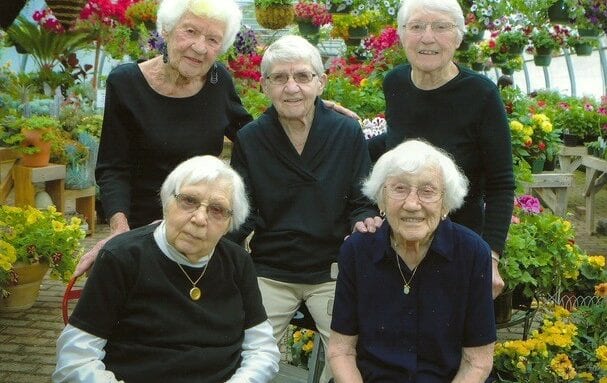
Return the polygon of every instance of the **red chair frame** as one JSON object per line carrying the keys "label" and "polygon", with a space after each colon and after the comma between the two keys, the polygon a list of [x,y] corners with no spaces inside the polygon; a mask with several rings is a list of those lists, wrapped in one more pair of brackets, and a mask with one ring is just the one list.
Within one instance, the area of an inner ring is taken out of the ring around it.
{"label": "red chair frame", "polygon": [[73,289],[74,285],[77,280],[77,277],[72,277],[67,285],[62,301],[62,312],[64,324],[67,325],[69,317],[68,312],[68,304],[70,300],[75,300],[80,298],[82,292],[82,288]]}

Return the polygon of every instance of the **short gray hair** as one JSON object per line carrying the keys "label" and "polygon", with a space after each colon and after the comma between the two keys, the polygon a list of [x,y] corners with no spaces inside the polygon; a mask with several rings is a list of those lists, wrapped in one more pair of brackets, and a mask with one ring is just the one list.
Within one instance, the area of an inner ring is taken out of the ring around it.
{"label": "short gray hair", "polygon": [[414,11],[421,9],[423,10],[437,12],[445,14],[452,18],[458,32],[458,36],[460,43],[466,31],[464,15],[461,6],[457,0],[402,0],[397,16],[398,32],[401,39],[403,38],[405,31],[405,26]]}
{"label": "short gray hair", "polygon": [[210,182],[224,180],[231,184],[232,194],[231,198],[233,214],[230,227],[230,231],[237,229],[245,220],[249,213],[249,204],[246,195],[244,183],[242,179],[237,172],[232,169],[228,164],[216,157],[209,155],[193,157],[179,164],[166,178],[161,188],[160,194],[163,210],[165,212],[169,202],[175,194],[179,194],[181,188],[188,185],[193,185],[202,182]]}
{"label": "short gray hair", "polygon": [[267,77],[273,66],[277,63],[298,63],[302,62],[311,65],[315,73],[320,76],[324,73],[324,67],[320,53],[316,47],[310,43],[303,37],[294,35],[285,35],[274,42],[265,50],[261,63],[261,71],[263,78]]}
{"label": "short gray hair", "polygon": [[187,11],[197,16],[204,16],[225,23],[225,29],[222,43],[221,52],[227,51],[234,42],[236,35],[239,31],[242,18],[242,12],[234,0],[162,0],[159,6],[157,14],[157,31],[160,33],[164,32],[170,33]]}
{"label": "short gray hair", "polygon": [[429,166],[435,166],[441,172],[445,189],[443,203],[446,210],[450,212],[461,206],[468,191],[468,180],[457,166],[448,153],[421,140],[408,140],[382,155],[376,163],[368,179],[364,182],[362,190],[365,195],[376,203],[382,200],[384,183],[390,177],[397,176],[404,173],[416,173]]}

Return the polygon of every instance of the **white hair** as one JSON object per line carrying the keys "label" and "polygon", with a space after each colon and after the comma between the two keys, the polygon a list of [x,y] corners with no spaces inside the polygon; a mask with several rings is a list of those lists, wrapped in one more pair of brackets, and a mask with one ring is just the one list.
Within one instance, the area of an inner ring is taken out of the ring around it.
{"label": "white hair", "polygon": [[324,73],[324,68],[321,56],[317,48],[301,36],[291,35],[285,35],[274,42],[265,50],[260,66],[262,75],[264,78],[268,76],[273,66],[277,63],[298,63],[303,62],[311,65],[315,73],[319,76]]}
{"label": "white hair", "polygon": [[233,43],[240,28],[242,17],[242,12],[234,0],[162,0],[159,6],[157,14],[157,31],[160,33],[170,33],[187,11],[197,16],[204,16],[225,23],[225,28],[221,50],[222,53],[228,50]]}
{"label": "white hair", "polygon": [[192,185],[203,182],[226,181],[230,183],[232,194],[231,199],[233,212],[230,229],[232,231],[238,228],[245,220],[249,213],[249,204],[246,195],[244,183],[242,179],[237,172],[232,169],[228,164],[214,156],[209,155],[193,157],[179,164],[166,178],[161,188],[160,195],[162,203],[163,211],[165,211],[169,201],[173,198],[175,194],[179,194],[181,188],[185,186]]}
{"label": "white hair", "polygon": [[387,179],[405,173],[417,173],[430,167],[436,167],[440,172],[443,178],[444,190],[443,206],[449,213],[461,206],[468,191],[468,180],[448,154],[444,151],[420,140],[408,140],[382,155],[375,164],[370,175],[364,183],[362,190],[365,195],[376,203],[382,201],[384,184]]}
{"label": "white hair", "polygon": [[414,12],[418,10],[422,10],[443,13],[449,16],[453,21],[456,26],[459,42],[463,39],[463,36],[466,31],[464,15],[461,6],[457,0],[401,0],[400,8],[397,15],[398,33],[401,40],[404,36],[405,30],[405,26]]}

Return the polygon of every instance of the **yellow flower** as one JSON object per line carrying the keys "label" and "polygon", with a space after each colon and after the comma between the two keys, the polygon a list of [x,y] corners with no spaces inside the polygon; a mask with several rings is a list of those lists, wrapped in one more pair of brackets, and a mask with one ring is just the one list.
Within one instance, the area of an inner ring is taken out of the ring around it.
{"label": "yellow flower", "polygon": [[589,256],[588,259],[588,264],[596,268],[601,268],[605,267],[605,257],[601,255],[596,255],[598,256]]}
{"label": "yellow flower", "polygon": [[314,344],[312,340],[309,340],[302,348],[303,351],[307,353],[311,352],[313,349]]}
{"label": "yellow flower", "polygon": [[582,379],[588,382],[594,381],[594,378],[592,374],[587,372],[580,372],[582,373],[578,373],[577,376],[578,379]]}
{"label": "yellow flower", "polygon": [[576,376],[576,372],[570,360],[566,354],[561,354],[556,355],[550,362],[550,366],[555,373],[560,377],[566,380],[571,380]]}
{"label": "yellow flower", "polygon": [[540,124],[542,125],[540,125],[543,132],[548,133],[552,132],[553,128],[553,127],[552,123],[548,121],[545,121]]}
{"label": "yellow flower", "polygon": [[525,126],[524,133],[527,136],[532,136],[534,131],[532,127],[530,126]]}
{"label": "yellow flower", "polygon": [[600,383],[607,383],[607,377],[604,377],[600,379],[599,382]]}
{"label": "yellow flower", "polygon": [[601,364],[606,364],[607,366],[607,345],[602,345],[598,347],[595,352],[597,358]]}
{"label": "yellow flower", "polygon": [[516,368],[522,372],[525,372],[527,369],[527,359],[523,357],[519,357],[519,359],[516,365]]}
{"label": "yellow flower", "polygon": [[605,282],[595,286],[595,296],[598,296],[603,298],[607,297],[607,282]]}
{"label": "yellow flower", "polygon": [[511,130],[518,131],[522,131],[524,127],[523,124],[518,121],[514,120],[510,122],[510,126]]}
{"label": "yellow flower", "polygon": [[53,220],[52,223],[53,230],[56,232],[60,232],[64,230],[65,226],[66,225],[62,222],[57,221]]}
{"label": "yellow flower", "polygon": [[569,317],[570,316],[570,312],[566,309],[559,305],[557,305],[556,307],[555,305],[554,314],[556,319],[560,319]]}
{"label": "yellow flower", "polygon": [[293,334],[293,339],[295,343],[296,343],[300,342],[302,338],[302,334],[301,331],[295,331]]}
{"label": "yellow flower", "polygon": [[563,232],[568,232],[571,228],[571,222],[567,220],[563,220]]}

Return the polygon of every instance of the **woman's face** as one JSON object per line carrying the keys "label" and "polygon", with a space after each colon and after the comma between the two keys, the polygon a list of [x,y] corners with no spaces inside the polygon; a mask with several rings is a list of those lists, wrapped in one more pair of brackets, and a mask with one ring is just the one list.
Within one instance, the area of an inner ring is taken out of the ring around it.
{"label": "woman's face", "polygon": [[[441,70],[449,65],[460,42],[454,21],[447,15],[443,13],[424,10],[420,9],[413,12],[409,20],[405,26],[405,30],[402,36],[401,42],[403,46],[407,57],[413,68],[425,72],[432,72]],[[413,31],[406,26],[415,25],[419,27],[423,23],[428,23],[427,27],[420,32]],[[432,23],[443,27],[435,30],[431,27]],[[446,29],[443,28],[452,24],[454,26]],[[447,23],[445,24],[436,24],[437,23]]]}
{"label": "woman's face", "polygon": [[423,245],[429,241],[446,211],[443,207],[443,193],[444,189],[442,173],[435,167],[426,166],[416,173],[403,173],[397,176],[389,177],[384,184],[382,201],[387,220],[397,241],[401,243],[408,242],[419,242]]}
{"label": "woman's face", "polygon": [[188,11],[166,37],[169,61],[169,64],[183,76],[188,78],[195,77],[205,77],[221,50],[226,24],[220,21],[203,16],[196,16]]}
{"label": "woman's face", "polygon": [[231,184],[225,180],[216,180],[211,182],[206,181],[191,185],[183,186],[178,195],[171,198],[167,205],[165,213],[166,229],[166,235],[168,242],[189,259],[194,261],[210,254],[222,236],[228,232],[231,219],[231,197],[232,193]]}
{"label": "woman's face", "polygon": [[[277,111],[279,116],[286,119],[295,119],[300,120],[314,111],[314,102],[316,97],[322,94],[327,77],[323,74],[316,74],[311,65],[299,63],[278,63],[273,65],[267,78],[263,80],[263,87],[265,94],[269,97]],[[280,84],[281,80],[287,79],[286,83]]]}

